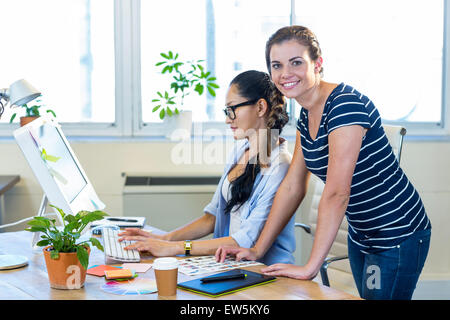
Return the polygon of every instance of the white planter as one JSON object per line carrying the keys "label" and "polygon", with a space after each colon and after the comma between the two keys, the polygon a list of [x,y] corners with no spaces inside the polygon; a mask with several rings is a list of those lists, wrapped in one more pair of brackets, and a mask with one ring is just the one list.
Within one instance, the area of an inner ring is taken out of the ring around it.
{"label": "white planter", "polygon": [[192,111],[181,111],[178,115],[169,116],[165,115],[164,120],[165,136],[172,140],[184,140],[189,139],[191,135],[192,125]]}

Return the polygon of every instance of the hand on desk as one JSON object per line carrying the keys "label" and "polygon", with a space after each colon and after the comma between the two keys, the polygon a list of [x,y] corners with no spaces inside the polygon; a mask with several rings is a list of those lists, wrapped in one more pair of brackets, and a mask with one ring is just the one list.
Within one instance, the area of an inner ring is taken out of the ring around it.
{"label": "hand on desk", "polygon": [[231,255],[235,256],[236,261],[238,261],[243,260],[243,259],[252,261],[257,260],[257,253],[255,249],[253,248],[244,248],[232,246],[222,246],[217,249],[217,250],[215,254],[215,258],[217,262],[224,262],[227,255]]}
{"label": "hand on desk", "polygon": [[[296,279],[309,280],[314,278],[318,272],[318,271],[312,269],[307,266],[298,266],[291,264],[287,264],[277,263],[261,269],[261,272],[266,275],[277,276],[283,276]],[[227,255],[231,255],[235,256],[236,261],[244,260],[258,260],[258,254],[256,248],[246,248],[227,246],[222,246],[217,249],[215,256],[217,262],[223,262]]]}
{"label": "hand on desk", "polygon": [[267,267],[261,269],[261,272],[266,275],[275,276],[282,276],[302,280],[308,280],[312,279],[316,276],[317,272],[311,270],[305,266],[298,266],[291,264],[287,264],[277,263],[279,264],[274,264]]}

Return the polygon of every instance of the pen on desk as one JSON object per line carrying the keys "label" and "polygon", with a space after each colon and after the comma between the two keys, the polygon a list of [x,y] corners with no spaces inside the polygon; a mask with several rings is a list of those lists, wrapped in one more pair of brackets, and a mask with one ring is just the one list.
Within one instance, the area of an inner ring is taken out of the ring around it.
{"label": "pen on desk", "polygon": [[222,276],[212,276],[200,279],[203,283],[213,282],[220,281],[232,280],[239,279],[245,279],[247,275],[245,273],[241,273],[241,274],[228,275]]}
{"label": "pen on desk", "polygon": [[134,219],[130,219],[114,218],[107,218],[108,221],[112,221],[125,222],[137,222],[139,221]]}

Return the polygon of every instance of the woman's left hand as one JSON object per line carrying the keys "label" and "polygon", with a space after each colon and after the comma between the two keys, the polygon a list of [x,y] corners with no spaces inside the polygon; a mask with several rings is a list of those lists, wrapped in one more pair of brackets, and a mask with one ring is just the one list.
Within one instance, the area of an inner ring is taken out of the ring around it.
{"label": "woman's left hand", "polygon": [[149,238],[142,241],[138,241],[124,248],[127,250],[135,249],[141,252],[147,252],[156,257],[170,256],[174,256],[178,254],[177,249],[176,243],[174,242],[156,239]]}
{"label": "woman's left hand", "polygon": [[305,266],[298,266],[291,264],[287,264],[277,263],[279,264],[274,264],[260,270],[266,275],[275,276],[283,276],[295,279],[308,280],[313,279],[317,275],[317,271],[311,270]]}

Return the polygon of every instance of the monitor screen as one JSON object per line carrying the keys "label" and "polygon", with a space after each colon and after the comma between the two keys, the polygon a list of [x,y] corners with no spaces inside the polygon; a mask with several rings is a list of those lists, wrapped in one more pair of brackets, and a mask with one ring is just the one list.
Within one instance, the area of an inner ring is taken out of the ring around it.
{"label": "monitor screen", "polygon": [[49,171],[62,192],[69,203],[72,202],[87,184],[87,182],[84,177],[68,149],[57,128],[49,123],[45,123],[45,124],[33,130],[33,136],[41,150],[41,155],[45,161]]}
{"label": "monitor screen", "polygon": [[[24,126],[19,128],[14,131],[14,136],[36,178],[44,192],[37,216],[46,216],[47,203],[64,211],[65,214],[70,214],[74,215],[81,211],[86,210],[90,211],[97,210],[103,210],[106,206],[99,198],[65,136],[60,126],[54,118],[44,115]],[[33,248],[39,239],[39,233],[35,233],[32,240]],[[64,222],[60,214],[56,212],[59,221],[63,226]]]}

